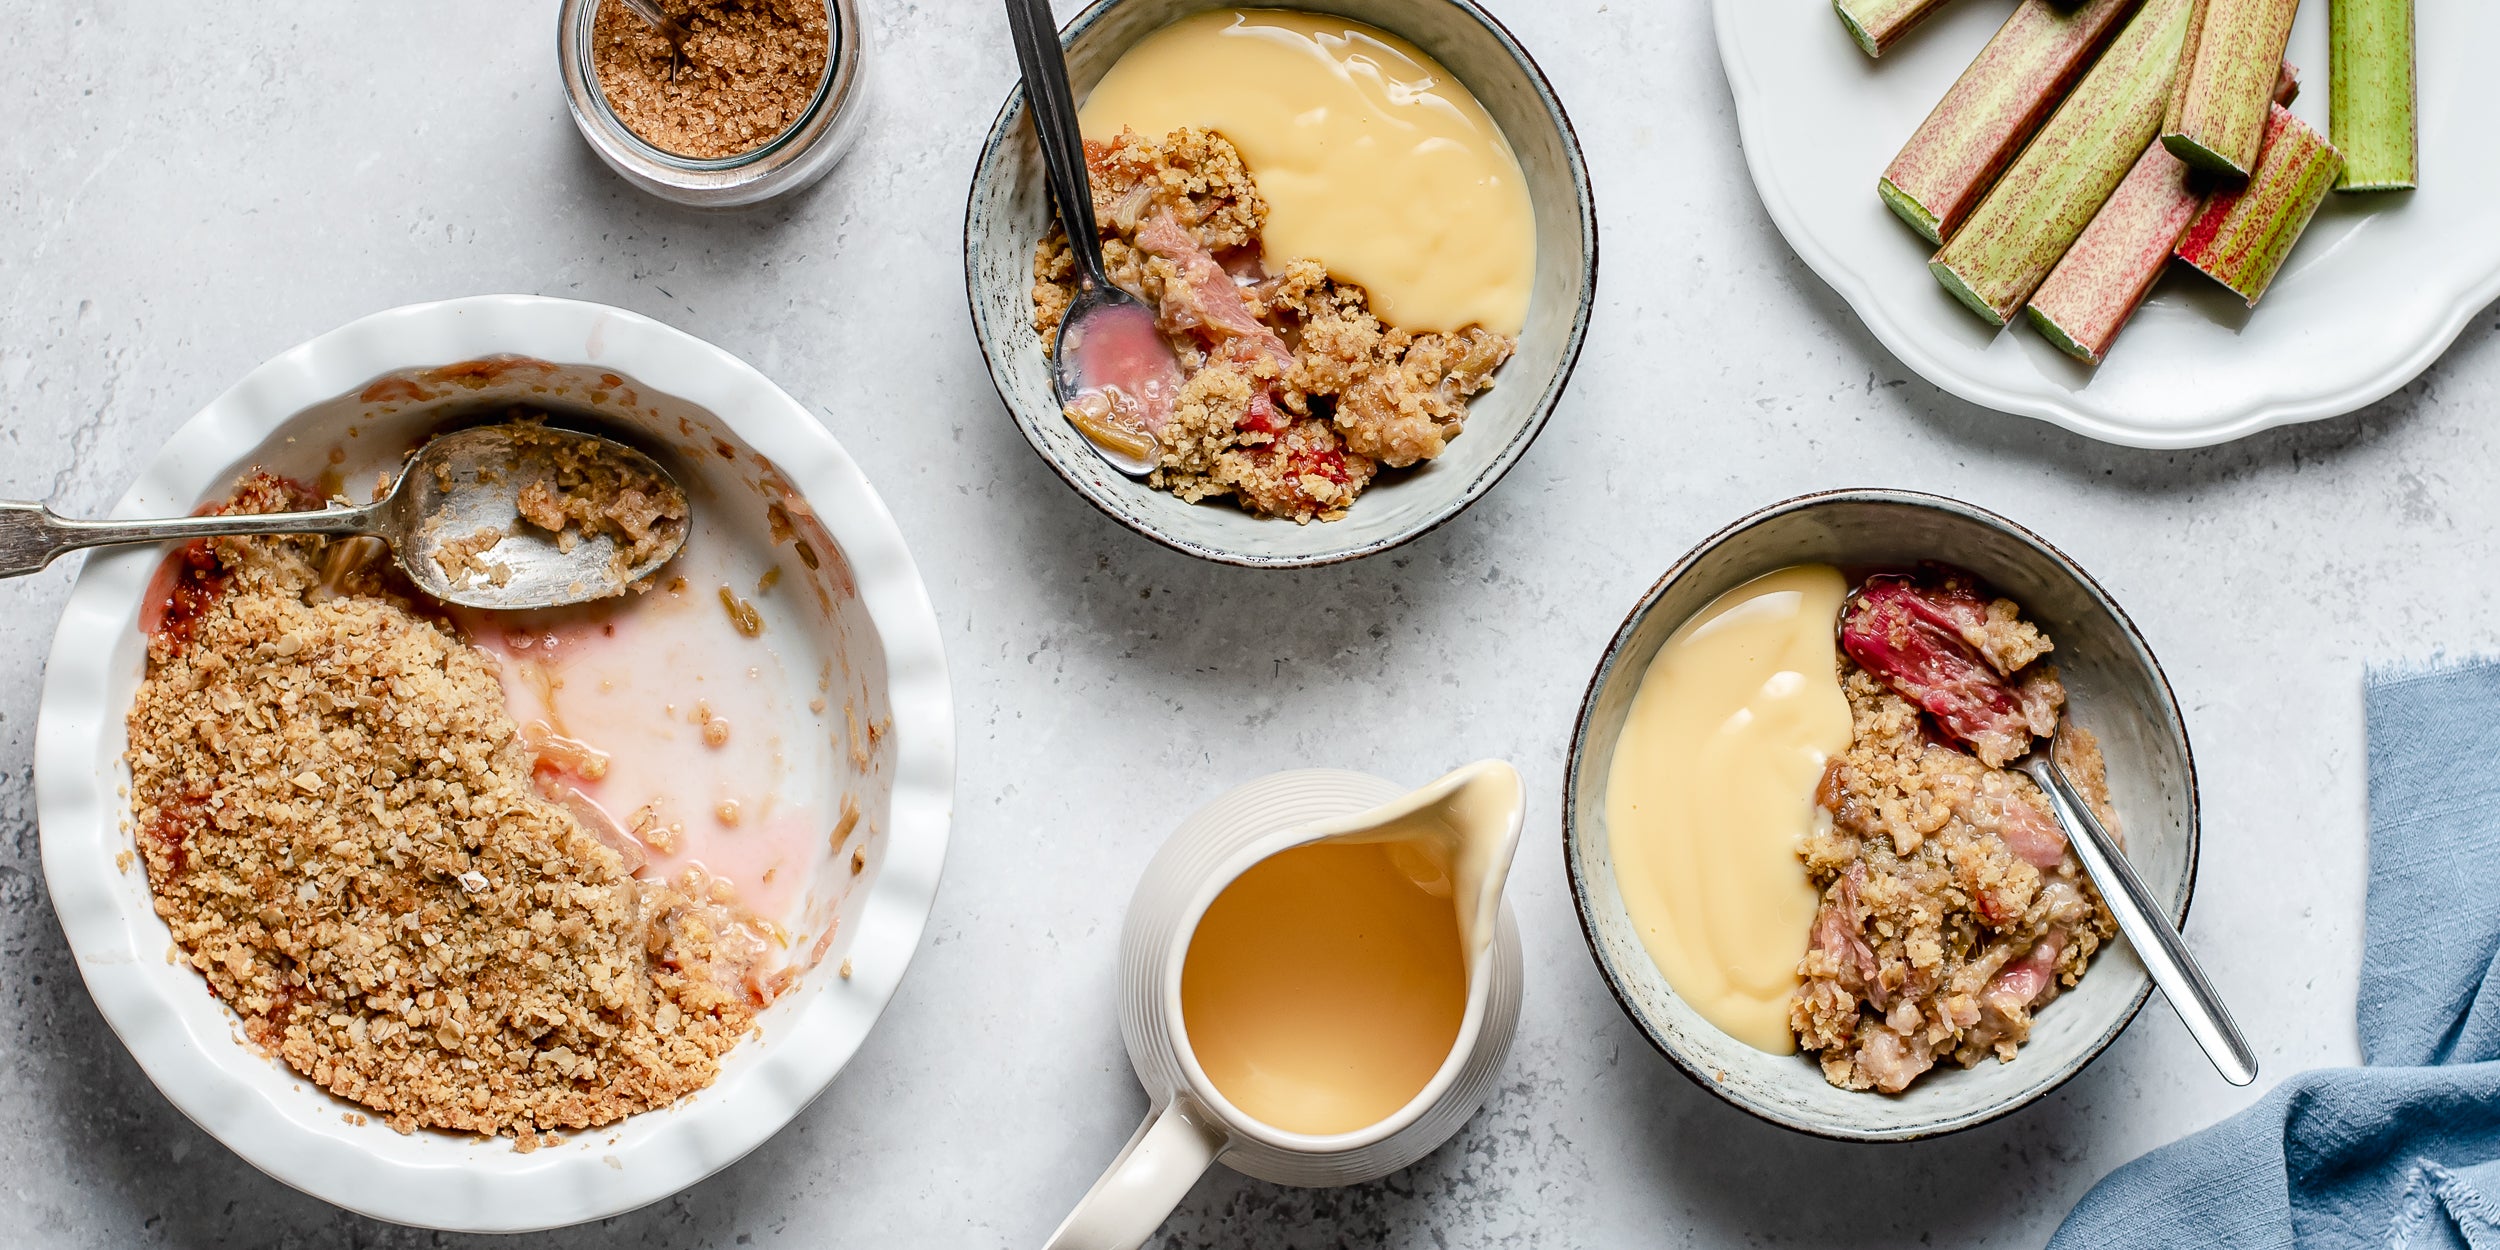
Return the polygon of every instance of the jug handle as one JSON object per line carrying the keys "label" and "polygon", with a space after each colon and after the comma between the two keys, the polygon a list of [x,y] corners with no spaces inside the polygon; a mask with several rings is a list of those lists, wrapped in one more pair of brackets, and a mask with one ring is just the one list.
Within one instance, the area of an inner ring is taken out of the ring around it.
{"label": "jug handle", "polygon": [[1176,1095],[1147,1119],[1049,1240],[1044,1250],[1134,1250],[1150,1238],[1221,1151],[1226,1135],[1219,1124],[1185,1097]]}

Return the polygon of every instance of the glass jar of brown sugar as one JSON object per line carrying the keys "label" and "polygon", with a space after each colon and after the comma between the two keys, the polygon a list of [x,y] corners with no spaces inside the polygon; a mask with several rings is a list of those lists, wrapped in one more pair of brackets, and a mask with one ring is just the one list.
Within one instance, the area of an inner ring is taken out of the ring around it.
{"label": "glass jar of brown sugar", "polygon": [[824,175],[856,140],[865,101],[861,69],[861,30],[853,0],[659,0],[685,36],[673,43],[616,0],[564,0],[560,13],[559,56],[574,122],[601,159],[630,183],[672,202],[701,207],[737,207],[796,191]]}

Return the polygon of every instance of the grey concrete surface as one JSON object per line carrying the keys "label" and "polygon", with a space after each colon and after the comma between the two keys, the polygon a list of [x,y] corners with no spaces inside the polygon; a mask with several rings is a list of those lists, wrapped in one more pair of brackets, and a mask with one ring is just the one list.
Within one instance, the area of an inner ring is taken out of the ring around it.
{"label": "grey concrete surface", "polygon": [[[1783,246],[1750,192],[1701,3],[1495,0],[1558,83],[1589,151],[1605,227],[1601,305],[1576,384],[1546,434],[1502,487],[1460,520],[1400,552],[1328,571],[1257,576],[1188,561],[1116,529],[1058,483],[1004,419],[966,325],[957,244],[965,177],[1012,71],[1001,13],[985,0],[862,0],[873,22],[874,128],[852,159],[810,197],[738,216],[695,216],[641,197],[596,165],[563,115],[548,3],[7,4],[0,33],[0,494],[100,511],[178,422],[262,359],[360,314],[415,300],[516,289],[605,301],[660,317],[746,357],[806,402],[865,466],[913,543],[947,633],[961,720],[959,824],[925,946],[881,1027],[826,1096],[746,1161],[676,1197],[606,1223],[526,1239],[550,1247],[1036,1246],[1141,1115],[1112,1019],[1111,958],[1122,905],[1159,835],[1202,799],[1266,769],[1330,762],[1416,780],[1480,755],[1517,760],[1537,795],[1515,894],[1531,967],[1526,1016],[1504,1089],[1458,1141],[1402,1176],[1344,1192],[1287,1191],[1217,1171],[1191,1192],[1158,1246],[2035,1246],[2098,1175],[2259,1096],[2223,1086],[2158,1002],[2092,1070],[2034,1109],[1947,1141],[1878,1150],[1814,1142],[1750,1121],[1677,1076],[1617,1013],[1581,944],[1561,877],[1558,788],[1571,715],[1596,653],[1642,588],[1699,536],[1755,506],[1811,488],[1881,483],[1953,493],[2027,522],[2080,558],[2134,614],[2177,684],[2200,755],[2208,827],[2191,937],[2260,1048],[2269,1083],[2300,1067],[2353,1061],[2364,847],[2360,682],[2367,663],[2491,649],[2500,571],[2500,312],[2485,310],[2429,373],[2365,413],[2189,454],[2118,450],[1956,402],[1905,371]],[[82,989],[41,885],[30,759],[42,666],[76,562],[0,589],[0,1224],[5,1242],[46,1246],[416,1247],[484,1244],[352,1217],[271,1181],[175,1113],[110,1034]]]}

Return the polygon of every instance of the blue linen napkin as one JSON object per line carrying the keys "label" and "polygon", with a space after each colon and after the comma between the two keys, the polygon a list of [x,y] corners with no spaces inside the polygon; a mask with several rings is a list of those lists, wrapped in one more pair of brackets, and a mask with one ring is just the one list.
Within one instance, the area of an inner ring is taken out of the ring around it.
{"label": "blue linen napkin", "polygon": [[2052,1240],[2051,1250],[2187,1246],[2418,1250],[2500,1250],[2500,947],[2500,662],[2371,674],[2366,694],[2370,844],[2365,958],[2357,1004],[2365,1067],[2296,1073],[2247,1111],[2120,1167],[2084,1197]]}

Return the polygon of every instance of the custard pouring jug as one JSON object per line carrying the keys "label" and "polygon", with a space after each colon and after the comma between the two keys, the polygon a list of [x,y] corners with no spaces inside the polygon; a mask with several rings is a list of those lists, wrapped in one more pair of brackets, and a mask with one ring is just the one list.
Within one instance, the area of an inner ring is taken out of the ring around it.
{"label": "custard pouring jug", "polygon": [[[1516,1030],[1522,994],[1522,958],[1516,923],[1502,896],[1524,818],[1524,786],[1515,768],[1502,761],[1483,761],[1460,769],[1410,793],[1383,779],[1344,770],[1313,769],[1277,773],[1236,788],[1190,817],[1151,860],[1125,918],[1120,949],[1121,1031],[1135,1070],[1152,1101],[1145,1121],[1047,1243],[1050,1250],[1133,1250],[1152,1235],[1208,1166],[1218,1161],[1254,1177],[1292,1186],[1337,1186],[1374,1180],[1410,1165],[1453,1137],[1490,1095]],[[1252,867],[1286,850],[1318,843],[1391,841],[1441,842],[1435,861],[1446,865],[1465,971],[1465,1007],[1454,1043],[1421,1091],[1386,1117],[1356,1130],[1324,1136],[1287,1131],[1247,1115],[1213,1083],[1189,1039],[1183,1011],[1183,967],[1194,935],[1216,897]]]}

